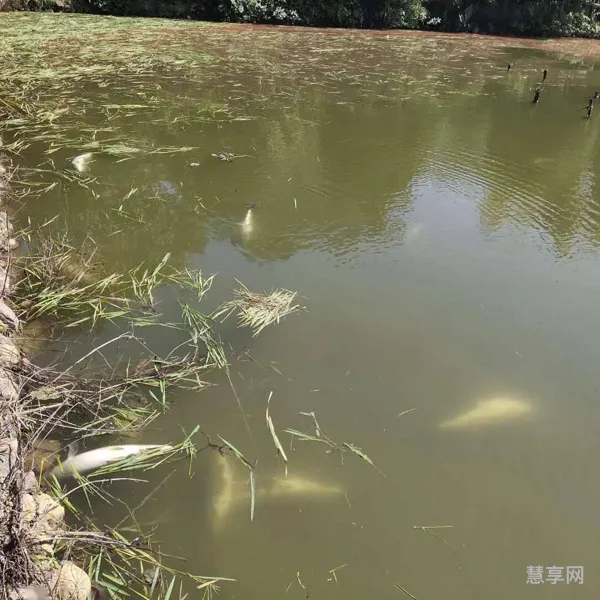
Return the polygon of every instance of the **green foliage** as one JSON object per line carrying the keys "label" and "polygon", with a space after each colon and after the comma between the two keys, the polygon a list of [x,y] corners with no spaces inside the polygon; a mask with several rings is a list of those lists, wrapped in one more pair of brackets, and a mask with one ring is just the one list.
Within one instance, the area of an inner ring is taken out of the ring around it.
{"label": "green foliage", "polygon": [[428,24],[433,28],[450,31],[469,31],[487,33],[539,36],[598,36],[600,29],[593,4],[586,0],[426,0],[425,4],[429,13]]}
{"label": "green foliage", "polygon": [[[571,36],[600,37],[600,23],[595,13],[600,13],[589,0],[72,0],[72,10],[102,14],[151,16],[237,22],[300,25],[328,27],[433,29],[447,31],[458,31],[535,36]],[[71,0],[4,0],[0,5],[14,8],[15,1],[22,9],[67,9]]]}
{"label": "green foliage", "polygon": [[214,2],[204,0],[74,0],[73,6],[76,11],[118,15],[131,15],[190,18],[239,22],[291,24],[326,26],[373,28],[416,28],[422,24],[427,14],[423,6],[423,0],[219,0]]}

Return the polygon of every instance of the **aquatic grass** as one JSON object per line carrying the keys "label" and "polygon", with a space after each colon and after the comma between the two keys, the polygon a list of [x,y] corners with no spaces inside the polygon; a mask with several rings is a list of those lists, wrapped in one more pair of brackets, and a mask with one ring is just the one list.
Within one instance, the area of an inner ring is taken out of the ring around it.
{"label": "aquatic grass", "polygon": [[152,271],[145,269],[141,275],[138,275],[141,267],[133,271],[130,276],[132,291],[135,298],[139,301],[142,306],[152,309],[154,306],[154,290],[160,285],[166,283],[166,277],[161,274],[170,257],[170,253],[167,253]]}
{"label": "aquatic grass", "polygon": [[188,326],[192,333],[192,344],[197,345],[201,340],[207,352],[207,360],[220,368],[225,368],[229,365],[222,342],[217,337],[213,330],[212,320],[197,310],[192,309],[188,304],[180,304],[183,318],[185,322]]}
{"label": "aquatic grass", "polygon": [[398,584],[394,584],[394,587],[402,592],[413,600],[419,600],[419,599],[407,591],[405,588]]}
{"label": "aquatic grass", "polygon": [[[0,22],[0,56],[2,60],[2,77],[0,81],[0,130],[4,135],[4,152],[21,154],[33,144],[44,144],[43,150],[48,156],[71,149],[80,154],[90,151],[119,159],[138,157],[148,154],[171,155],[196,150],[189,146],[158,146],[146,137],[133,137],[121,127],[112,124],[115,119],[137,118],[144,113],[152,122],[171,122],[170,114],[178,99],[156,93],[156,77],[165,81],[183,79],[197,73],[200,67],[213,61],[212,57],[181,41],[189,29],[198,29],[200,24],[163,22],[140,19],[114,19],[65,15],[5,13]],[[178,119],[185,123],[231,117],[231,109],[219,116],[224,106],[213,101],[213,106],[203,104],[198,111],[183,110]],[[40,182],[42,173],[31,171],[19,185],[33,193],[47,192],[54,181]],[[114,103],[114,91],[123,91],[129,97]],[[182,109],[195,106],[190,99],[181,98]],[[101,126],[88,126],[89,119],[96,117],[102,120]],[[57,167],[48,177],[61,177],[65,170]]]}
{"label": "aquatic grass", "polygon": [[266,413],[266,419],[267,425],[271,434],[278,456],[281,456],[284,462],[285,466],[285,475],[287,478],[288,470],[288,459],[286,454],[276,433],[274,425],[271,417],[269,411],[270,402],[272,398],[273,392],[271,391],[268,398],[267,402]]}
{"label": "aquatic grass", "polygon": [[25,315],[27,319],[51,316],[64,320],[64,327],[71,328],[86,326],[93,328],[102,322],[125,323],[130,327],[162,327],[172,329],[189,330],[191,334],[189,344],[195,348],[195,359],[189,353],[185,356],[194,366],[188,375],[196,371],[199,350],[205,350],[204,366],[226,367],[227,361],[223,345],[214,332],[212,320],[188,304],[182,304],[182,323],[165,322],[155,307],[155,290],[161,286],[174,285],[186,290],[194,290],[199,302],[210,289],[212,278],[204,279],[200,273],[187,269],[181,272],[168,267],[169,253],[152,269],[140,266],[125,274],[101,274],[101,267],[96,261],[96,248],[90,243],[77,251],[69,242],[66,235],[38,234],[34,243],[31,233],[27,233],[33,248],[32,253],[23,259],[24,274],[19,284],[22,305],[27,306]]}
{"label": "aquatic grass", "polygon": [[216,319],[225,319],[233,313],[237,314],[239,326],[248,327],[253,330],[253,336],[260,334],[266,327],[275,323],[279,323],[281,319],[301,309],[299,305],[292,304],[298,293],[283,289],[278,289],[270,293],[259,293],[251,292],[248,288],[238,281],[242,288],[233,291],[235,298],[222,304],[212,317]]}
{"label": "aquatic grass", "polygon": [[[133,539],[129,539],[116,529],[112,528],[101,530],[92,520],[79,515],[85,530],[63,532],[58,534],[55,540],[62,549],[62,553],[78,557],[85,565],[90,578],[107,589],[113,598],[125,598],[132,594],[143,600],[168,600],[177,594],[177,598],[184,598],[182,583],[185,578],[206,597],[217,592],[221,584],[236,581],[228,577],[195,574],[166,564],[164,558],[170,557],[161,552],[153,540],[138,529],[137,534]],[[179,583],[176,591],[175,583]]]}
{"label": "aquatic grass", "polygon": [[[75,486],[65,492],[55,478],[47,479],[47,490],[70,511],[78,521],[79,528],[53,532],[51,538],[39,538],[38,544],[49,543],[54,545],[54,555],[69,557],[85,567],[92,580],[109,590],[117,598],[133,595],[142,598],[166,600],[176,594],[178,598],[183,598],[183,580],[187,579],[207,598],[218,592],[221,583],[236,581],[228,577],[194,574],[172,566],[173,560],[166,565],[164,559],[179,559],[163,553],[151,537],[140,530],[134,515],[135,509],[129,509],[131,521],[136,528],[134,535],[126,537],[125,533],[128,529],[121,524],[114,528],[101,528],[72,502],[71,497],[80,491],[90,503],[93,496],[109,503],[124,503],[110,492],[107,486],[122,481],[145,483],[142,479],[131,477],[114,477],[114,472],[124,470],[132,471],[154,469],[181,456],[194,457],[197,451],[191,439],[199,429],[198,427],[179,444],[149,452],[138,460],[125,460],[97,470],[90,477],[78,474],[75,478]],[[150,497],[145,496],[138,508]],[[227,443],[228,448],[234,447]]]}
{"label": "aquatic grass", "polygon": [[455,526],[451,525],[425,526],[418,526],[414,525],[412,529],[418,529],[429,533],[439,540],[445,545],[451,549],[454,550],[450,544],[440,535],[433,530],[439,529],[443,529],[452,528]]}
{"label": "aquatic grass", "polygon": [[353,443],[345,442],[338,443],[323,432],[319,425],[314,412],[301,412],[300,414],[311,418],[315,427],[315,433],[314,435],[290,428],[283,430],[288,433],[293,439],[304,442],[314,442],[328,446],[327,452],[338,452],[343,463],[344,453],[348,452],[360,458],[383,476],[387,476],[382,472],[368,455],[360,448]]}

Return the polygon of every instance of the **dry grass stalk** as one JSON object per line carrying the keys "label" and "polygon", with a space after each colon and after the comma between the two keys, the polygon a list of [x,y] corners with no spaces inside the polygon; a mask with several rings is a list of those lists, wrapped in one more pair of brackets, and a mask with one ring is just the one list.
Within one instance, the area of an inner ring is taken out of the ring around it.
{"label": "dry grass stalk", "polygon": [[279,323],[281,319],[301,309],[299,305],[292,304],[298,293],[283,289],[278,289],[270,293],[257,293],[249,291],[247,287],[239,282],[242,287],[234,291],[235,299],[224,303],[213,316],[217,318],[221,317],[226,318],[233,313],[237,314],[240,327],[250,327],[253,331],[253,336],[258,336],[266,327],[275,323]]}
{"label": "dry grass stalk", "polygon": [[273,392],[271,391],[268,398],[266,412],[266,420],[276,449],[278,454],[283,458],[285,465],[285,472],[286,478],[288,473],[288,459],[286,454],[276,433],[274,425],[272,419],[269,414],[269,410],[270,402],[272,398]]}

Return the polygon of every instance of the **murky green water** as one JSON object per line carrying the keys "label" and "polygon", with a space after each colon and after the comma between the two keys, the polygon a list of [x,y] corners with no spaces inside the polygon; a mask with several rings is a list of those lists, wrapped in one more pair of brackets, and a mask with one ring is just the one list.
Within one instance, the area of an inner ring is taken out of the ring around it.
{"label": "murky green water", "polygon": [[[186,51],[209,57],[189,78],[174,71],[136,87],[90,85],[80,92],[97,108],[81,118],[85,127],[106,127],[150,147],[196,147],[190,153],[138,154],[123,162],[117,156],[97,155],[87,172],[97,180],[90,188],[63,184],[25,207],[21,214],[38,224],[57,213],[79,238],[93,237],[109,270],[124,271],[147,259],[154,264],[170,251],[173,264],[218,274],[208,307],[226,299],[238,278],[255,291],[280,287],[298,290],[308,310],[255,337],[229,323],[220,332],[235,352],[231,373],[248,424],[224,375],[210,376],[216,387],[173,399],[172,410],[143,435],[143,442],[177,441],[197,424],[229,440],[257,463],[258,497],[255,521],[251,523],[244,475],[234,471],[233,501],[223,509],[224,471],[214,454],[200,454],[191,479],[182,467],[135,513],[140,523],[153,531],[164,552],[186,558],[185,570],[238,579],[223,586],[221,598],[403,598],[396,582],[419,599],[594,598],[599,590],[600,526],[598,522],[600,299],[600,157],[598,113],[586,122],[582,109],[600,82],[595,66],[506,40],[413,34],[378,34],[185,26],[176,42]],[[297,443],[289,453],[289,476],[316,484],[301,494],[279,493],[270,480],[283,472],[264,419],[266,400],[272,390],[271,414],[277,427],[311,431],[311,421],[298,413],[315,411],[322,428],[334,439],[355,443],[367,452],[387,478],[353,456],[341,462],[318,445]],[[510,396],[531,404],[533,411],[506,422],[440,430],[439,423],[471,409],[478,400]],[[528,565],[585,566],[585,584],[526,585]],[[151,483],[118,486],[112,492],[136,507],[166,474],[150,473]],[[120,506],[96,509],[98,518],[115,523],[125,514]],[[539,106],[530,102],[543,67],[550,69]],[[68,169],[76,147],[52,154],[56,168]],[[176,299],[165,290],[161,309],[176,315]],[[47,160],[33,148],[22,159],[31,165]],[[210,156],[220,151],[241,155],[230,163]],[[150,338],[156,350],[173,346],[171,339]],[[251,227],[242,226],[251,203],[256,203]],[[140,104],[146,108],[116,109],[109,104]],[[454,526],[433,530],[440,538],[415,526]],[[79,338],[82,355],[90,339]]]}

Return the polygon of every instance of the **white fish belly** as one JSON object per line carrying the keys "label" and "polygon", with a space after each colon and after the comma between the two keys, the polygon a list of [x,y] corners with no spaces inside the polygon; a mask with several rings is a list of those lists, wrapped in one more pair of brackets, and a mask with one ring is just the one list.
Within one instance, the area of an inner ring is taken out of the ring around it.
{"label": "white fish belly", "polygon": [[56,476],[72,476],[78,473],[86,473],[100,468],[108,464],[122,460],[145,451],[161,448],[165,450],[171,449],[171,446],[161,445],[123,445],[121,446],[111,446],[92,450],[67,459],[62,464],[58,465],[52,470],[50,474]]}
{"label": "white fish belly", "polygon": [[442,422],[439,426],[441,428],[468,428],[503,423],[522,417],[532,412],[533,408],[528,402],[508,397],[506,398],[495,398],[478,402],[472,409],[454,418]]}

